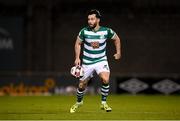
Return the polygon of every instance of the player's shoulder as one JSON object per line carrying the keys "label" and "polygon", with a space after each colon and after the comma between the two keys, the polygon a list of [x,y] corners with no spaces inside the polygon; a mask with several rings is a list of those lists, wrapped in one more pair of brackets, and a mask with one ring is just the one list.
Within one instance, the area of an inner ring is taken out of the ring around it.
{"label": "player's shoulder", "polygon": [[[112,36],[116,33],[109,27],[101,27],[102,29],[100,30],[105,31],[110,35],[110,36]],[[111,38],[113,37],[110,37],[110,39]]]}

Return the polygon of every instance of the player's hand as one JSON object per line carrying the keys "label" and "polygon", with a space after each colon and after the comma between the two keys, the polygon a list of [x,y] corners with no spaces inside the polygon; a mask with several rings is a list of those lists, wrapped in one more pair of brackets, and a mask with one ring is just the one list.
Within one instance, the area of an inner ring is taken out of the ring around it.
{"label": "player's hand", "polygon": [[78,57],[77,60],[76,58],[74,63],[77,67],[77,65],[81,65],[81,61]]}
{"label": "player's hand", "polygon": [[121,58],[121,54],[119,53],[118,53],[114,54],[114,56],[115,60],[119,60]]}

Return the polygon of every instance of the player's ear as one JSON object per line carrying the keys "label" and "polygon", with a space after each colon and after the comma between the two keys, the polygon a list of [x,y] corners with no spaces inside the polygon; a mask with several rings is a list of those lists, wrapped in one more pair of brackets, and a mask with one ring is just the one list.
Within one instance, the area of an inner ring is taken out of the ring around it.
{"label": "player's ear", "polygon": [[100,22],[100,18],[97,18],[97,21]]}

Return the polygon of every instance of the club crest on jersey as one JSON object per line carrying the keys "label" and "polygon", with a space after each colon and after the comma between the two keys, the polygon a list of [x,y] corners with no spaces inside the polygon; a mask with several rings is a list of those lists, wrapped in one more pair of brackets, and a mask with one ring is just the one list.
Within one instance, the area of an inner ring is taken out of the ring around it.
{"label": "club crest on jersey", "polygon": [[91,42],[91,47],[94,49],[99,48],[99,42]]}

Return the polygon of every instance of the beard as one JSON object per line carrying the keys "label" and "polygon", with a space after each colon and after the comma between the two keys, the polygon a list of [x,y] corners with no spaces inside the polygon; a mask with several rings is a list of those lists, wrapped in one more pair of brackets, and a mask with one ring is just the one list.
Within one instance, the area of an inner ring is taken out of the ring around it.
{"label": "beard", "polygon": [[93,23],[95,24],[89,24],[89,26],[92,30],[93,29],[97,26],[97,23]]}

